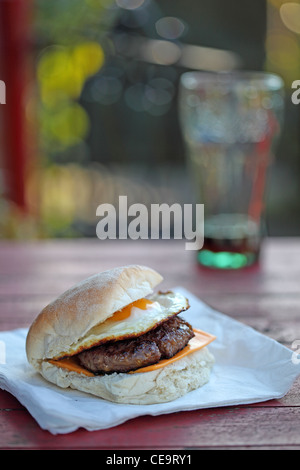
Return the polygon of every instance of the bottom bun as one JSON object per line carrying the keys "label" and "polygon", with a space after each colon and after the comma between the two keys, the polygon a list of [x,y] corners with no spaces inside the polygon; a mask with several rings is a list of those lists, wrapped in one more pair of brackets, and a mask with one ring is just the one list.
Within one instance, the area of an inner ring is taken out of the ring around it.
{"label": "bottom bun", "polygon": [[188,355],[179,360],[159,369],[142,373],[116,373],[91,377],[61,368],[47,362],[43,362],[40,373],[49,381],[63,388],[70,388],[91,394],[115,403],[138,404],[152,404],[172,401],[202,386],[209,381],[210,376],[210,372],[214,363],[214,356],[209,352],[207,348],[203,348]]}

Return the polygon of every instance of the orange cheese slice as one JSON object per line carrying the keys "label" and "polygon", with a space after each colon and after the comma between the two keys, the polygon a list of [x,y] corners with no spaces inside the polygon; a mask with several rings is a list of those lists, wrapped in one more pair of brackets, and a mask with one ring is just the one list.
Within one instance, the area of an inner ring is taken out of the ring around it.
{"label": "orange cheese slice", "polygon": [[[212,335],[208,333],[197,329],[193,329],[195,335],[189,342],[187,346],[176,354],[170,359],[164,359],[153,365],[148,366],[129,372],[130,373],[142,373],[151,371],[156,370],[174,362],[194,352],[203,348],[209,344],[216,339],[216,336]],[[52,364],[59,367],[72,371],[83,374],[90,377],[94,377],[96,375],[91,372],[85,368],[80,365],[78,360],[77,360],[76,356],[66,358],[57,360],[47,360]]]}
{"label": "orange cheese slice", "polygon": [[69,357],[57,360],[48,360],[48,362],[58,367],[71,371],[83,374],[90,377],[94,377],[96,375],[85,368],[81,366],[76,356],[71,356],[73,357]]}

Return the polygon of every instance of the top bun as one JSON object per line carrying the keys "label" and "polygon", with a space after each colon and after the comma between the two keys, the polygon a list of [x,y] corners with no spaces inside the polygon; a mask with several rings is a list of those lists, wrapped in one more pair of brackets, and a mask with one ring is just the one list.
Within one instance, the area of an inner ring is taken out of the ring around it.
{"label": "top bun", "polygon": [[154,287],[163,280],[161,275],[148,267],[136,265],[129,265],[108,270],[90,277],[69,289],[42,310],[29,329],[26,341],[26,350],[28,361],[37,369],[41,369],[41,362],[46,359],[50,359],[60,355],[69,349],[70,345],[77,342],[79,338],[86,334],[95,325],[103,322],[117,311],[123,308],[127,305],[152,293]]}

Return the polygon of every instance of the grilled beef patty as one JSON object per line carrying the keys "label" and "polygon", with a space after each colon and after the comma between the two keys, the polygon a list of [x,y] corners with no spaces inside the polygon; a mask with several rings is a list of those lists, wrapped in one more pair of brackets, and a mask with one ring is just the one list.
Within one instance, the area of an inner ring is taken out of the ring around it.
{"label": "grilled beef patty", "polygon": [[185,347],[188,342],[194,335],[191,325],[178,316],[174,316],[160,325],[156,328],[136,338],[127,339],[114,342],[110,342],[84,351],[78,354],[79,362],[87,369],[95,373],[126,372],[157,363],[161,359],[171,358],[179,351]]}

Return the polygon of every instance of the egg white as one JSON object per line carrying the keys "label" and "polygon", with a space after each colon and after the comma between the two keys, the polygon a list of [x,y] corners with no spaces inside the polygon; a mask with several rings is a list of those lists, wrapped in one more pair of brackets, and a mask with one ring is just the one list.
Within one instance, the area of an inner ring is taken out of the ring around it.
{"label": "egg white", "polygon": [[165,293],[159,293],[146,297],[153,302],[148,305],[146,310],[135,307],[131,308],[130,316],[119,321],[115,321],[113,317],[98,325],[89,330],[86,335],[77,342],[71,346],[69,354],[75,354],[79,351],[90,348],[96,345],[104,343],[108,341],[114,341],[139,336],[154,328],[155,326],[177,314],[189,308],[188,300],[182,294],[174,292],[167,292]]}

